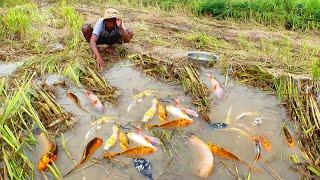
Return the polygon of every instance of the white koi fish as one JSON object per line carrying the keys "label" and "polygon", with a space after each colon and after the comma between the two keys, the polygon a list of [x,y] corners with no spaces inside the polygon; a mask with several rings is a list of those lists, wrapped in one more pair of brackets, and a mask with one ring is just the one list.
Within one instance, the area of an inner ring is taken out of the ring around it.
{"label": "white koi fish", "polygon": [[103,105],[97,96],[93,94],[93,93],[89,91],[85,91],[86,96],[89,98],[93,106],[99,110],[99,111],[104,112],[105,112],[105,109]]}
{"label": "white koi fish", "polygon": [[189,116],[184,113],[180,108],[171,106],[171,105],[167,106],[166,105],[166,110],[173,115],[174,115],[180,118],[192,120]]}
{"label": "white koi fish", "polygon": [[147,146],[153,148],[154,150],[158,150],[157,147],[156,147],[153,145],[148,141],[141,135],[137,134],[133,132],[129,132],[128,134],[127,132],[127,137],[132,141],[142,146]]}
{"label": "white koi fish", "polygon": [[210,80],[211,84],[212,85],[211,90],[218,98],[222,98],[224,96],[224,92],[223,87],[222,89],[218,82],[212,75],[208,74],[207,75],[208,79]]}

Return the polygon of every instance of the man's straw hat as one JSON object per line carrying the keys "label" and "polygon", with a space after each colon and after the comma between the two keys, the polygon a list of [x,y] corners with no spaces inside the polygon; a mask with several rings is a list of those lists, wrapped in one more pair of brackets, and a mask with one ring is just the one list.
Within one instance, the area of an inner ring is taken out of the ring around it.
{"label": "man's straw hat", "polygon": [[103,18],[105,19],[118,18],[119,14],[119,13],[116,9],[110,8],[109,8],[105,10],[105,13]]}

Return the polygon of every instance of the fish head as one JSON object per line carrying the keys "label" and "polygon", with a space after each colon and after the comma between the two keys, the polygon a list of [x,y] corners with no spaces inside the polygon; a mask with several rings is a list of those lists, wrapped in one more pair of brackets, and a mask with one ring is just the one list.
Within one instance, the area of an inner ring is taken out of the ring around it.
{"label": "fish head", "polygon": [[208,79],[212,79],[213,77],[211,74],[207,73],[206,74],[206,75]]}
{"label": "fish head", "polygon": [[119,131],[120,127],[118,124],[114,124],[112,127],[113,132],[115,133]]}
{"label": "fish head", "polygon": [[103,140],[101,138],[97,137],[94,139],[96,145],[97,144],[99,146],[103,144]]}

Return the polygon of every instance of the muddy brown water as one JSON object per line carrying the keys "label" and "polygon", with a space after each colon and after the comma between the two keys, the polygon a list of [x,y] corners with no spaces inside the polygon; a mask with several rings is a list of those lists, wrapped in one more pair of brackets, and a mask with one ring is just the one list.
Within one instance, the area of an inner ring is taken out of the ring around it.
{"label": "muddy brown water", "polygon": [[[225,99],[218,99],[213,96],[210,98],[213,108],[209,115],[212,122],[229,122],[231,128],[220,130],[211,128],[202,120],[194,117],[194,123],[189,127],[178,132],[184,134],[192,132],[205,142],[209,141],[231,151],[243,160],[261,169],[261,173],[251,173],[251,179],[272,179],[272,176],[263,168],[263,161],[273,158],[269,165],[284,179],[299,179],[299,174],[288,169],[290,165],[288,155],[294,153],[300,154],[298,148],[289,149],[284,142],[283,137],[280,133],[281,124],[286,118],[284,109],[279,106],[275,97],[233,82],[229,80],[225,88],[224,86],[226,79],[217,70],[202,68],[200,79],[208,85],[210,85],[204,73],[214,74],[226,91]],[[152,96],[146,98],[128,113],[126,108],[130,103],[135,92],[150,89],[158,91],[156,96],[168,102],[171,97],[177,97],[182,101],[182,105],[186,107],[195,108],[191,103],[191,98],[185,94],[181,87],[160,82],[134,69],[128,60],[115,64],[115,65],[104,73],[104,77],[114,86],[118,87],[121,94],[120,101],[117,107],[107,103],[105,105],[107,109],[105,115],[117,116],[122,125],[132,122],[139,124],[144,114],[151,106]],[[64,134],[67,140],[67,146],[75,161],[71,160],[66,154],[61,145],[61,137],[57,138],[59,149],[58,157],[56,164],[62,175],[69,171],[79,160],[83,150],[89,140],[85,141],[85,135],[92,126],[89,121],[95,116],[100,117],[104,115],[93,108],[80,88],[72,86],[67,90],[61,88],[58,92],[59,102],[66,111],[74,113],[79,118],[79,122],[75,129]],[[192,154],[185,138],[175,135],[173,154],[172,157],[159,146],[159,151],[151,155],[144,157],[152,162],[153,179],[201,179],[193,174],[197,160],[195,154]],[[108,163],[103,160],[99,163],[88,162],[83,167],[91,165],[72,174],[64,179],[147,179],[133,168],[132,158],[119,157],[119,159],[130,166],[126,167],[120,163]],[[212,174],[208,179],[233,179],[237,178],[221,163],[221,161],[235,172],[235,167],[232,161],[219,158],[214,156],[214,168]],[[272,146],[272,153],[267,152],[263,148],[261,160],[254,164],[255,151],[250,137],[264,134],[270,141]],[[64,96],[68,90],[76,94],[81,100],[82,105],[92,114],[87,114],[76,107],[76,106]],[[112,123],[107,123],[90,138],[97,136],[106,141],[112,133]],[[44,142],[39,139],[39,143],[36,147],[33,159],[36,166],[44,150]],[[248,173],[248,169],[239,163],[235,163],[238,169],[240,178],[245,178]],[[243,112],[257,112],[256,115],[247,116],[240,120],[234,119]],[[56,76],[47,77],[49,84],[64,78]],[[263,123],[257,126],[251,123],[258,117],[263,118]],[[102,157],[103,150],[102,146],[93,156],[98,159]],[[120,150],[118,144],[110,150],[115,152]],[[249,134],[249,137],[237,130],[238,128]],[[155,123],[159,122],[156,116],[151,122]],[[152,135],[148,130],[143,130],[145,134]],[[43,176],[37,173],[37,178]],[[47,177],[52,178],[48,172]],[[229,110],[229,121],[227,118]]]}

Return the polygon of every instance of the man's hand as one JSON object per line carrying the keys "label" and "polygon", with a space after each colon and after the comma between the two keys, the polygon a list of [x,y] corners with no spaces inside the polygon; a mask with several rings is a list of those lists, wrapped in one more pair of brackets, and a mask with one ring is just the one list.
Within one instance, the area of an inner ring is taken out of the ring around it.
{"label": "man's hand", "polygon": [[118,18],[117,17],[116,22],[117,27],[122,28],[122,20]]}
{"label": "man's hand", "polygon": [[96,59],[97,61],[97,65],[102,71],[105,67],[105,64],[102,58],[98,58]]}

